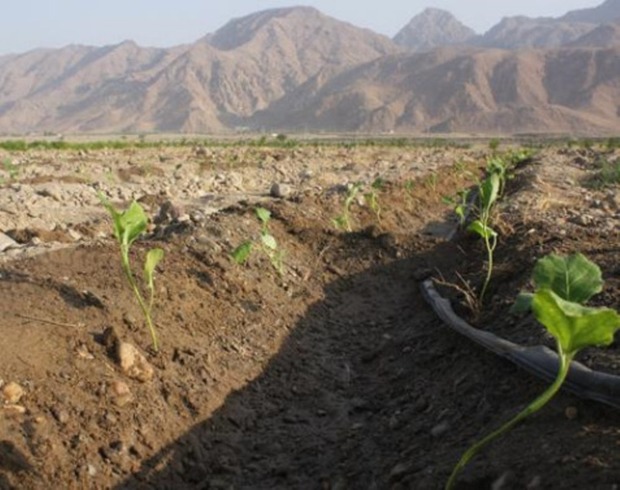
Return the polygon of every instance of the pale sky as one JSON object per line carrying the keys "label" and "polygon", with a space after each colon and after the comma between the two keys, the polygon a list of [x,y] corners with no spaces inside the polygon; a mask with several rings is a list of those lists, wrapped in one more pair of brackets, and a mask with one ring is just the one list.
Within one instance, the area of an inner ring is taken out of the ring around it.
{"label": "pale sky", "polygon": [[80,44],[100,46],[114,44],[130,39],[142,46],[170,47],[174,45],[192,42],[224,25],[228,20],[265,9],[298,5],[314,6],[325,14],[392,37],[413,17],[429,6],[450,11],[462,22],[482,34],[505,16],[524,15],[532,17],[545,16],[560,16],[570,10],[593,7],[601,4],[604,0],[466,0],[383,0],[374,2],[355,0],[305,0],[292,1],[264,0],[179,0],[175,1],[153,0],[112,0],[98,1],[76,0],[4,0],[0,20],[0,54],[17,53],[40,47],[56,48],[71,44]]}

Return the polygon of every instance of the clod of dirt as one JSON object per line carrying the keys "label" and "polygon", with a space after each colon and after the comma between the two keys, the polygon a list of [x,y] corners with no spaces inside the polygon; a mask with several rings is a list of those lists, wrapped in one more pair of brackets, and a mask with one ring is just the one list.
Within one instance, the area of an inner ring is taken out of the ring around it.
{"label": "clod of dirt", "polygon": [[149,381],[153,378],[154,370],[146,358],[134,345],[127,342],[120,342],[118,345],[118,358],[121,369],[128,377],[143,382]]}
{"label": "clod of dirt", "polygon": [[25,393],[24,389],[16,382],[11,382],[3,387],[2,392],[3,399],[6,404],[14,404],[18,403]]}
{"label": "clod of dirt", "polygon": [[109,327],[104,331],[103,338],[103,342],[108,351],[108,355],[120,366],[124,374],[133,379],[143,382],[150,381],[153,377],[154,373],[154,369],[143,354],[132,344],[122,341],[113,327]]}
{"label": "clod of dirt", "polygon": [[132,401],[133,397],[131,391],[129,387],[124,381],[117,380],[110,384],[110,392],[117,406],[122,407],[126,405]]}
{"label": "clod of dirt", "polygon": [[14,404],[8,404],[3,407],[3,411],[6,417],[8,418],[17,417],[22,415],[26,413],[26,408],[20,405]]}
{"label": "clod of dirt", "polygon": [[292,194],[293,190],[291,186],[287,184],[283,183],[276,182],[271,185],[270,194],[271,196],[277,198],[284,198],[288,197]]}

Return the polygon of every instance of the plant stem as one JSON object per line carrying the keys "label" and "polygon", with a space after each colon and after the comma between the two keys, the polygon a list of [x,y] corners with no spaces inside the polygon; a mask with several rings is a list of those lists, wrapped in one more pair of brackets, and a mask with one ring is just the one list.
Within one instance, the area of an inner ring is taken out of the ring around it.
{"label": "plant stem", "polygon": [[445,489],[452,490],[456,484],[456,480],[460,472],[468,463],[482,448],[495,439],[511,429],[525,418],[541,409],[547,403],[548,403],[559,390],[567,375],[574,353],[566,354],[558,342],[557,346],[558,350],[559,364],[557,376],[555,380],[543,393],[512,419],[496,430],[471,446],[463,455],[453,470],[447,483]]}
{"label": "plant stem", "polygon": [[493,244],[491,244],[488,236],[484,237],[488,258],[487,274],[480,294],[480,303],[482,303],[484,298],[485,293],[491,278],[493,269],[493,258],[494,250],[496,246],[497,242],[497,238],[493,236]]}
{"label": "plant stem", "polygon": [[142,297],[130,267],[129,261],[128,250],[122,250],[122,267],[125,274],[144,315],[152,338],[154,352],[159,351],[157,334],[152,321],[149,308]]}

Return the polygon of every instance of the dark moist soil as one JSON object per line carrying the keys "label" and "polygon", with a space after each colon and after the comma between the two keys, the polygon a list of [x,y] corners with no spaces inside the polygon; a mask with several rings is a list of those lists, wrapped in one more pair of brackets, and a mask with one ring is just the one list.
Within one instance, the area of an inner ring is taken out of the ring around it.
{"label": "dark moist soil", "polygon": [[[507,192],[494,217],[500,236],[495,259],[495,269],[485,301],[479,311],[474,311],[468,306],[464,294],[455,294],[456,287],[451,291],[443,290],[446,295],[452,298],[459,314],[473,325],[524,346],[545,345],[555,349],[555,340],[531,315],[510,315],[509,311],[519,291],[532,291],[531,276],[537,260],[551,253],[563,255],[582,253],[601,268],[604,281],[604,290],[589,302],[590,306],[620,307],[620,229],[617,225],[618,208],[614,201],[619,194],[614,186],[592,188],[598,168],[595,162],[601,157],[594,154],[585,162],[581,158],[572,164],[580,172],[581,177],[575,184],[580,190],[575,197],[590,195],[591,199],[586,200],[567,196],[565,188],[553,179],[558,170],[546,170],[544,177],[538,167],[545,166],[543,161],[535,161],[514,171],[514,181],[509,182]],[[466,282],[474,290],[479,290],[486,268],[486,252],[481,241],[471,234],[459,232],[456,242],[463,255],[474,258],[455,271],[448,271],[449,281],[462,287]],[[578,354],[577,360],[590,368],[607,373],[620,375],[620,344],[617,340],[609,347],[587,349]],[[542,212],[532,211],[528,200],[518,199],[536,182],[545,179],[544,192],[538,194],[539,201],[562,202],[562,205],[544,206]],[[587,215],[591,208],[599,209],[598,219]],[[574,219],[584,215],[587,219]],[[570,172],[566,167],[560,171]],[[460,278],[453,272],[459,272]]]}
{"label": "dark moist soil", "polygon": [[[149,336],[121,272],[115,243],[110,238],[7,264],[0,268],[0,349],[0,374],[5,384],[16,381],[26,390],[18,409],[5,403],[0,421],[0,488],[339,489],[442,489],[455,462],[472,441],[501,424],[545,388],[543,383],[454,333],[437,319],[419,292],[419,282],[439,270],[446,276],[457,269],[474,281],[479,260],[469,258],[466,248],[480,249],[469,236],[450,243],[440,238],[450,229],[441,197],[471,184],[462,170],[443,170],[434,182],[419,180],[408,193],[403,182],[394,182],[381,192],[382,223],[363,206],[352,206],[354,233],[334,232],[329,221],[340,212],[344,194],[310,195],[265,204],[272,213],[271,230],[285,254],[285,271],[281,277],[258,251],[244,267],[232,263],[228,253],[245,239],[258,237],[260,228],[251,203],[239,205],[211,217],[203,226],[176,225],[157,230],[153,238],[137,242],[132,258],[137,267],[148,248],[160,245],[167,253],[157,272],[154,314],[162,347],[157,355],[149,351]],[[478,456],[462,474],[460,488],[520,488],[611,489],[620,483],[619,412],[561,393],[550,405]],[[500,267],[491,296],[492,310],[481,321],[506,317],[500,307],[526,283],[523,274],[549,243],[539,236],[524,240],[503,239],[498,250]],[[123,340],[142,348],[155,371],[154,379],[143,383],[124,376],[102,342],[102,332],[112,326]],[[598,242],[584,234],[579,248],[586,251],[613,248],[613,241]],[[118,397],[118,382],[126,383],[131,393]],[[515,260],[515,251],[528,256]]]}

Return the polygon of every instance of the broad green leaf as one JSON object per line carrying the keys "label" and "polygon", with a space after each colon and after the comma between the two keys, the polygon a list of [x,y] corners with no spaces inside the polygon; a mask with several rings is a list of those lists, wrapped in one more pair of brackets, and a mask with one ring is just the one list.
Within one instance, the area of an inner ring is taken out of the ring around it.
{"label": "broad green leaf", "polygon": [[476,233],[483,238],[492,238],[497,236],[497,233],[493,229],[488,226],[486,226],[483,222],[479,220],[475,220],[469,225],[467,229],[468,231]]}
{"label": "broad green leaf", "polygon": [[532,308],[537,319],[557,340],[564,352],[570,355],[586,347],[608,345],[613,342],[615,332],[620,326],[620,316],[614,310],[607,308],[593,308],[583,306],[577,303],[566,301],[549,289],[541,289],[535,293],[532,302]]}
{"label": "broad green leaf", "polygon": [[133,243],[138,236],[146,230],[147,224],[147,218],[142,207],[134,200],[126,211],[120,212],[115,209],[113,205],[107,200],[103,194],[99,193],[99,199],[107,210],[113,219],[114,231],[115,236],[121,245],[126,249]]}
{"label": "broad green leaf", "polygon": [[510,309],[510,313],[516,315],[523,314],[527,313],[531,311],[531,306],[534,295],[533,293],[521,292],[517,297],[514,303]]}
{"label": "broad green leaf", "polygon": [[261,240],[264,246],[271,250],[276,250],[277,248],[277,243],[275,239],[271,234],[267,233],[263,233],[262,235],[261,233]]}
{"label": "broad green leaf", "polygon": [[602,290],[603,281],[600,268],[581,254],[577,253],[567,257],[551,254],[539,260],[534,269],[533,278],[536,289],[546,288],[550,289],[563,299],[569,301],[577,303],[584,303]]}
{"label": "broad green leaf", "polygon": [[491,173],[482,183],[480,186],[480,198],[483,210],[489,211],[490,209],[497,199],[500,188],[500,177],[495,173]]}
{"label": "broad green leaf", "polygon": [[261,222],[265,225],[270,221],[271,215],[270,211],[262,207],[257,207],[255,210],[257,216]]}
{"label": "broad green leaf", "polygon": [[154,271],[159,262],[163,259],[164,253],[163,249],[159,248],[153,248],[155,249],[150,249],[147,253],[144,266],[144,276],[148,286],[149,290],[153,290],[153,279]]}
{"label": "broad green leaf", "polygon": [[120,215],[120,226],[121,226],[123,242],[129,245],[133,243],[138,236],[146,230],[148,219],[142,207],[134,200],[131,205]]}
{"label": "broad green leaf", "polygon": [[252,250],[252,241],[245,241],[234,250],[230,255],[237,264],[243,264],[248,258]]}

